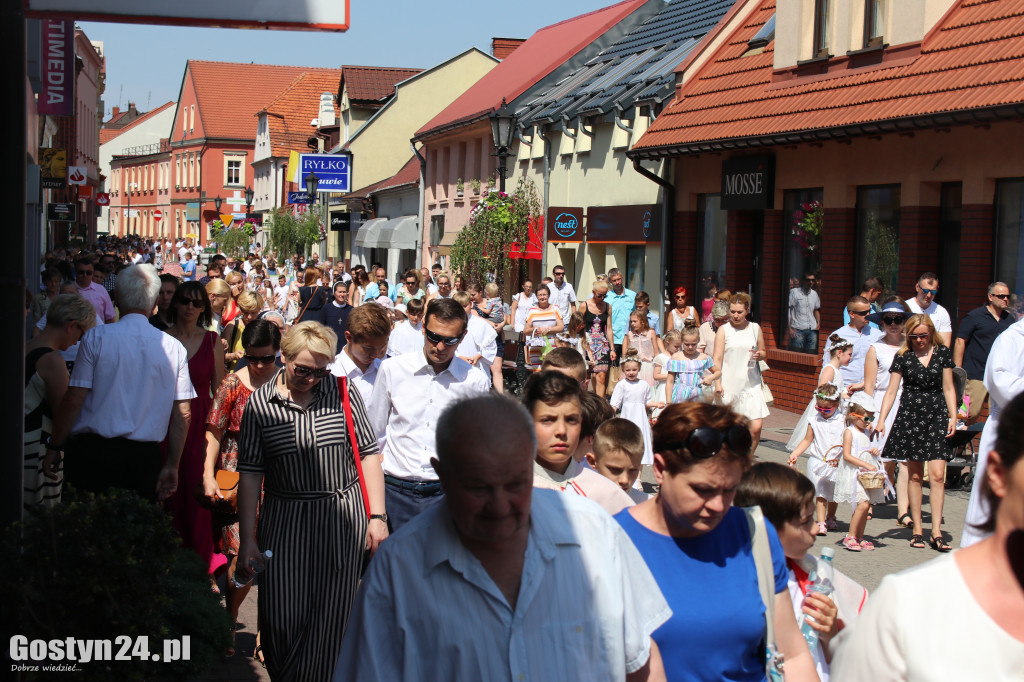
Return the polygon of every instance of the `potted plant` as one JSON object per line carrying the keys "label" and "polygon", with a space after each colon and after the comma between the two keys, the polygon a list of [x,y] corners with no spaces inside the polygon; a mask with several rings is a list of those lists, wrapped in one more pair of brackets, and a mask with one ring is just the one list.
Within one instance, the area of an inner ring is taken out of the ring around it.
{"label": "potted plant", "polygon": [[481,181],[478,179],[471,180],[471,187],[472,185],[474,195],[479,195],[481,187]]}
{"label": "potted plant", "polygon": [[458,178],[456,184],[456,195],[460,198],[464,196],[464,188],[465,184],[462,178]]}

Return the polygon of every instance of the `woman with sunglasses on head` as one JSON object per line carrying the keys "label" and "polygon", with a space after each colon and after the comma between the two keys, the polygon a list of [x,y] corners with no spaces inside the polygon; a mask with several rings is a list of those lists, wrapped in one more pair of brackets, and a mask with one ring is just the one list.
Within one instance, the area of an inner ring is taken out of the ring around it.
{"label": "woman with sunglasses on head", "polygon": [[[232,623],[236,623],[239,608],[249,590],[249,583],[238,589],[231,580],[234,574],[239,547],[239,526],[237,513],[222,510],[218,506],[222,497],[216,478],[217,470],[237,471],[238,439],[242,415],[249,397],[276,375],[278,368],[275,361],[281,342],[282,333],[272,321],[257,319],[246,326],[242,334],[245,366],[227,375],[218,387],[205,421],[206,453],[203,478],[203,492],[213,509],[214,543],[217,551],[228,557],[226,606],[232,619]],[[226,655],[234,655],[233,643]]]}
{"label": "woman with sunglasses on head", "polygon": [[699,327],[701,323],[701,318],[694,306],[687,304],[687,297],[688,293],[686,288],[682,286],[678,286],[673,290],[672,307],[666,317],[665,326],[665,332],[672,330],[681,331],[688,326],[694,326]]}
{"label": "woman with sunglasses on head", "polygon": [[786,682],[817,679],[810,653],[797,625],[788,589],[788,575],[784,550],[772,525],[731,505],[741,478],[753,462],[752,437],[745,419],[726,407],[694,402],[668,405],[653,428],[654,474],[660,490],[652,499],[622,511],[615,516],[644,558],[674,614],[652,635],[664,658],[667,678],[672,682],[727,679],[760,682],[766,679],[764,642],[766,627],[765,606],[758,584],[751,526],[770,548],[771,575],[762,577],[770,587],[775,643],[785,658]]}
{"label": "woman with sunglasses on head", "polygon": [[183,541],[183,546],[194,549],[205,562],[211,574],[225,562],[223,555],[214,553],[211,515],[209,510],[202,507],[193,493],[196,487],[202,485],[206,447],[206,430],[204,418],[210,408],[213,392],[219,386],[224,373],[224,351],[216,332],[208,330],[212,313],[210,300],[203,285],[197,282],[184,282],[175,291],[168,313],[172,326],[165,332],[182,343],[187,352],[189,372],[196,397],[192,399],[191,410],[196,417],[190,422],[179,465],[179,479],[177,489],[165,504]]}
{"label": "woman with sunglasses on head", "polygon": [[922,532],[922,485],[925,461],[928,467],[932,530],[929,543],[937,551],[947,552],[952,548],[943,538],[941,530],[946,462],[953,457],[948,438],[955,433],[957,410],[952,374],[954,365],[951,351],[944,345],[929,316],[919,313],[910,317],[906,323],[907,339],[896,353],[890,368],[891,378],[883,400],[876,430],[879,435],[886,435],[886,419],[896,403],[896,395],[902,390],[896,417],[882,453],[883,458],[905,462],[909,473],[908,487],[909,505],[913,528],[910,546],[916,548],[925,548]]}
{"label": "woman with sunglasses on head", "polygon": [[[905,342],[905,323],[910,314],[909,308],[897,297],[892,297],[883,303],[881,311],[867,316],[868,322],[878,325],[885,335],[870,346],[865,357],[864,374],[864,391],[878,402],[888,389],[891,377],[890,370],[895,355]],[[909,512],[908,485],[909,474],[905,463],[899,463],[899,477],[896,476],[897,461],[882,459],[888,477],[893,483],[896,491],[897,509],[897,524],[909,527],[912,523]],[[882,452],[891,432],[899,406],[902,390],[901,386],[897,391],[893,405],[884,424],[884,430],[874,438],[874,445]]]}
{"label": "woman with sunglasses on head", "polygon": [[[270,677],[275,680],[326,680],[332,677],[367,550],[373,553],[388,534],[383,475],[379,461],[377,441],[358,388],[346,381],[344,396],[329,368],[335,357],[336,334],[317,322],[309,321],[292,326],[280,344],[285,367],[250,396],[240,423],[237,469],[240,473],[238,501],[240,532],[235,578],[241,584],[251,579],[254,566],[263,564],[258,605],[262,649]],[[257,536],[256,515],[262,486],[263,492]],[[272,551],[274,557],[265,563],[261,552]]]}

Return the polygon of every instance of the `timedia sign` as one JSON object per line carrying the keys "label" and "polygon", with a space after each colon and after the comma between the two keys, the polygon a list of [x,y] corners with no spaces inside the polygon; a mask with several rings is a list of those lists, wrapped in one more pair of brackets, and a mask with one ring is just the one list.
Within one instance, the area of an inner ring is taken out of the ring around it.
{"label": "timedia sign", "polygon": [[728,210],[747,210],[770,209],[774,207],[774,186],[775,160],[773,156],[739,157],[722,162],[721,208]]}
{"label": "timedia sign", "polygon": [[75,203],[51,203],[47,205],[47,215],[48,219],[58,221],[73,221],[75,218]]}
{"label": "timedia sign", "polygon": [[41,114],[60,116],[73,116],[75,112],[75,100],[74,89],[75,79],[74,24],[73,20],[44,19],[41,23],[41,53],[40,57],[42,86],[38,97],[37,112]]}
{"label": "timedia sign", "polygon": [[587,242],[592,243],[625,243],[629,244],[660,243],[662,238],[662,208],[658,205],[625,205],[623,206],[591,206],[587,208],[587,221],[588,227]]}
{"label": "timedia sign", "polygon": [[548,229],[547,234],[547,241],[567,243],[582,242],[584,237],[583,211],[582,207],[549,207],[547,214]]}

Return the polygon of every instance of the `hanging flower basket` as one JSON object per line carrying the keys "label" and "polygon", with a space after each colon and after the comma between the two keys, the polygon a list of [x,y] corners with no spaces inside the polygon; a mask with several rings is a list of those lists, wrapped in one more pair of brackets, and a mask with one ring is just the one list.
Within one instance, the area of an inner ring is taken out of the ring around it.
{"label": "hanging flower basket", "polygon": [[806,256],[811,256],[820,253],[824,222],[824,208],[820,201],[801,203],[799,210],[794,213],[794,222],[791,232],[794,240],[804,251]]}

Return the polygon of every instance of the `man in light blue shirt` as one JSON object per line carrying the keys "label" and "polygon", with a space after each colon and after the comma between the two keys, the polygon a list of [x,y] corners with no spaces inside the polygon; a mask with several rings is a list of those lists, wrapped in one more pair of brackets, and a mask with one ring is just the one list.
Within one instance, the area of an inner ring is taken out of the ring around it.
{"label": "man in light blue shirt", "polygon": [[605,298],[605,302],[611,305],[611,312],[613,335],[613,342],[615,347],[616,359],[611,362],[612,366],[618,366],[622,353],[622,343],[629,326],[629,316],[635,307],[636,292],[625,288],[623,284],[623,274],[619,268],[612,268],[607,274],[610,287]]}
{"label": "man in light blue shirt", "polygon": [[[502,396],[488,395],[454,403],[439,417],[435,458],[431,459],[445,493],[444,500],[424,511],[380,545],[358,591],[333,680],[367,682],[457,680],[596,680],[618,682],[664,678],[661,658],[651,636],[672,614],[646,563],[620,526],[597,504],[573,493],[533,488],[536,435],[530,416],[520,404]],[[476,437],[479,423],[494,425],[485,444]]]}
{"label": "man in light blue shirt", "polygon": [[[851,393],[863,388],[865,359],[868,348],[876,341],[882,337],[883,333],[869,326],[867,316],[873,311],[867,299],[859,295],[850,298],[847,304],[847,310],[852,322],[836,330],[829,335],[836,334],[853,343],[853,356],[851,362],[840,370],[846,387]],[[829,361],[828,350],[831,344],[827,341],[825,345],[826,350],[823,356],[823,365]]]}
{"label": "man in light blue shirt", "polygon": [[[375,269],[375,277],[376,281],[369,284],[366,288],[363,302],[376,300],[380,295],[380,288],[378,283],[387,283],[386,276],[386,272],[383,267]],[[398,288],[393,285],[388,285],[388,296],[392,302],[396,302]]]}

